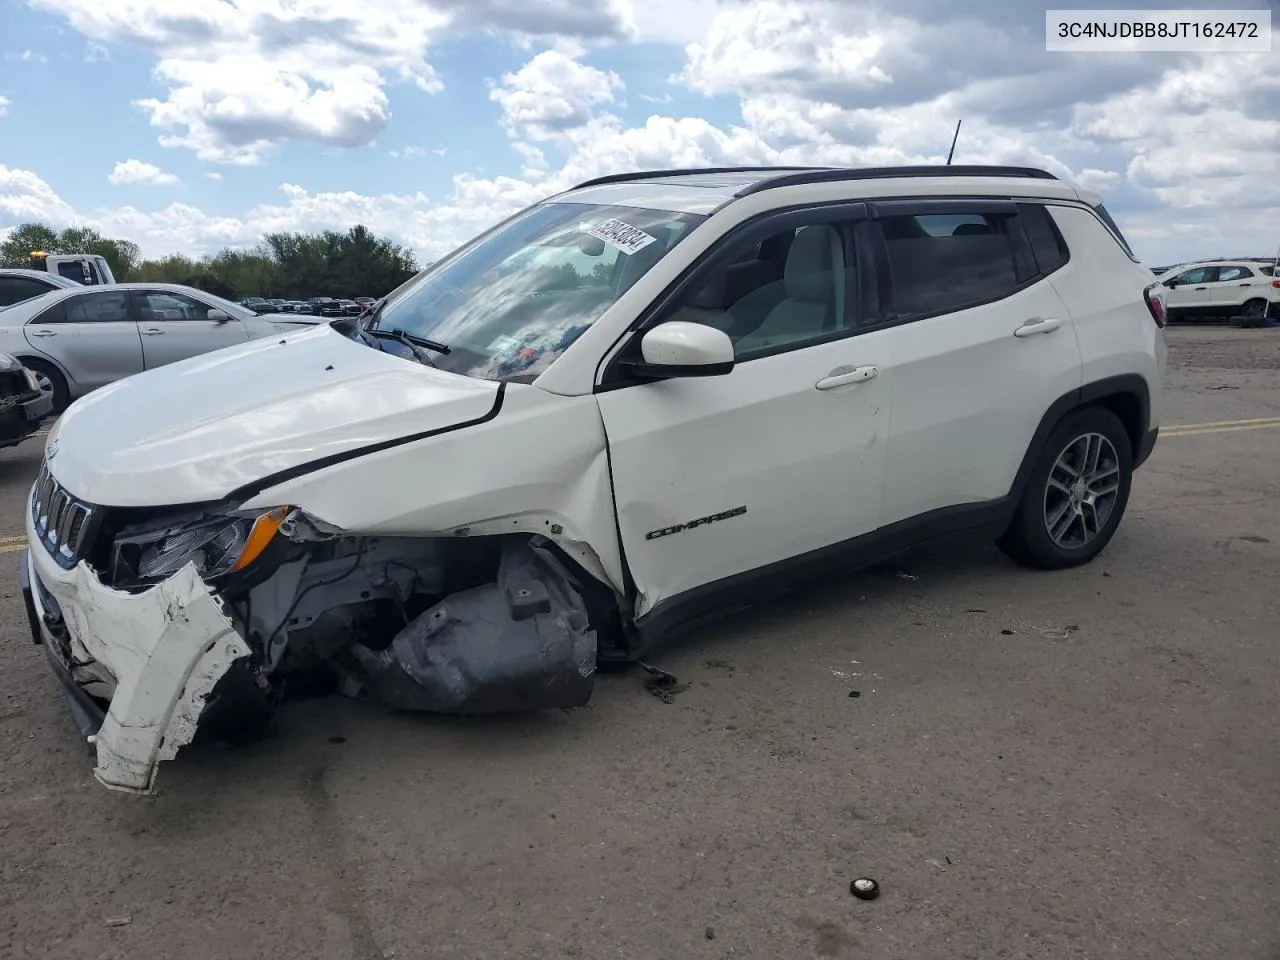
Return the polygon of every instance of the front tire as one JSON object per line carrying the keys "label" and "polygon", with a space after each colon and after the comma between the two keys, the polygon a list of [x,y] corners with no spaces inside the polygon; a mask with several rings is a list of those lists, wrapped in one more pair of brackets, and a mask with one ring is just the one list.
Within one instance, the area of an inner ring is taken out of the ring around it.
{"label": "front tire", "polygon": [[52,389],[53,397],[53,406],[52,415],[56,416],[64,412],[70,402],[69,388],[66,379],[58,369],[52,364],[42,360],[31,358],[22,358],[20,362],[38,376],[43,382],[47,382]]}
{"label": "front tire", "polygon": [[1089,562],[1108,545],[1122,519],[1131,490],[1133,467],[1131,442],[1123,424],[1114,413],[1099,407],[1089,407],[1068,415],[1052,432],[1029,478],[1011,524],[997,545],[1010,557],[1030,567],[1049,570],[1070,568]]}

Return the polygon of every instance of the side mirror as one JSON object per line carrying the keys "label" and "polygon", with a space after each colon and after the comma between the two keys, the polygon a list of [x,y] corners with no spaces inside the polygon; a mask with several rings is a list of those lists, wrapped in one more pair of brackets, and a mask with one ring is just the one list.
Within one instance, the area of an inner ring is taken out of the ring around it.
{"label": "side mirror", "polygon": [[219,325],[229,322],[230,318],[225,312],[215,309],[210,309],[207,314],[207,318]]}
{"label": "side mirror", "polygon": [[716,328],[701,324],[683,321],[667,321],[648,331],[641,340],[641,361],[628,364],[629,372],[636,377],[660,379],[665,378],[720,376],[731,372],[735,363],[734,348],[728,334]]}
{"label": "side mirror", "polygon": [[1164,282],[1165,287],[1173,288],[1177,286],[1178,282],[1177,278],[1170,278]]}

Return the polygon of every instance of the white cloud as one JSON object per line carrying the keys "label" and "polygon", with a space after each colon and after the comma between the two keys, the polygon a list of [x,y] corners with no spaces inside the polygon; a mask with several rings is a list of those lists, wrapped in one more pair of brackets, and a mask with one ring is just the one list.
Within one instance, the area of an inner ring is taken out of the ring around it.
{"label": "white cloud", "polygon": [[26,48],[20,53],[8,53],[4,59],[23,63],[47,63],[48,59],[45,55]]}
{"label": "white cloud", "polygon": [[373,5],[350,0],[309,0],[305,3],[226,3],[213,0],[133,0],[105,3],[94,0],[30,0],[32,5],[67,19],[75,29],[93,41],[126,43],[150,49],[157,59],[153,72],[168,94],[136,101],[161,134],[161,145],[191,149],[204,161],[241,164],[258,164],[280,143],[293,139],[346,148],[368,145],[388,125],[390,113],[385,87],[390,82],[412,82],[428,94],[443,88],[426,54],[440,37],[467,30],[506,29],[525,33],[623,39],[634,34],[629,11],[620,0],[386,0]]}
{"label": "white cloud", "polygon": [[84,59],[87,63],[105,62],[110,60],[110,54],[107,48],[103,44],[93,41],[86,41]]}
{"label": "white cloud", "polygon": [[58,227],[66,226],[75,217],[72,208],[58,196],[51,186],[33,172],[0,165],[0,227],[12,227],[21,223],[39,220]]}
{"label": "white cloud", "polygon": [[0,116],[4,116],[7,112],[11,102],[10,100],[2,95],[0,95]]}
{"label": "white cloud", "polygon": [[166,172],[154,164],[131,158],[116,163],[107,180],[113,185],[162,186],[176,186],[182,182],[177,176]]}
{"label": "white cloud", "polygon": [[223,174],[215,171],[211,172],[206,172],[205,177],[211,180],[218,181],[223,180]]}
{"label": "white cloud", "polygon": [[490,98],[500,106],[504,122],[511,133],[525,136],[535,141],[543,141],[568,136],[591,122],[595,108],[612,102],[625,88],[620,75],[583,64],[567,53],[554,49],[541,52],[518,70],[504,75],[491,89]]}

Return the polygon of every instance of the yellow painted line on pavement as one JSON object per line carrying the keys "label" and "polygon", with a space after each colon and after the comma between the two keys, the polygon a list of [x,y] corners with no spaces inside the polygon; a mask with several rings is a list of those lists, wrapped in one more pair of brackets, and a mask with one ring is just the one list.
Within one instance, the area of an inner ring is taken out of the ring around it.
{"label": "yellow painted line on pavement", "polygon": [[1160,438],[1171,437],[1190,436],[1280,428],[1280,417],[1272,417],[1226,421],[1222,421],[1172,426],[1160,429]]}

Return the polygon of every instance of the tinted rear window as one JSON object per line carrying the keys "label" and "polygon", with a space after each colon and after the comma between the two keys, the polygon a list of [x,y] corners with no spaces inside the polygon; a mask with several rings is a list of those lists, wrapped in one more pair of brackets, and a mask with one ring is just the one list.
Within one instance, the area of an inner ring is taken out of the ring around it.
{"label": "tinted rear window", "polygon": [[881,218],[893,287],[894,313],[900,316],[945,314],[1001,298],[1012,292],[1019,284],[1013,246],[1008,230],[1009,218],[976,212],[968,215],[924,215]]}

